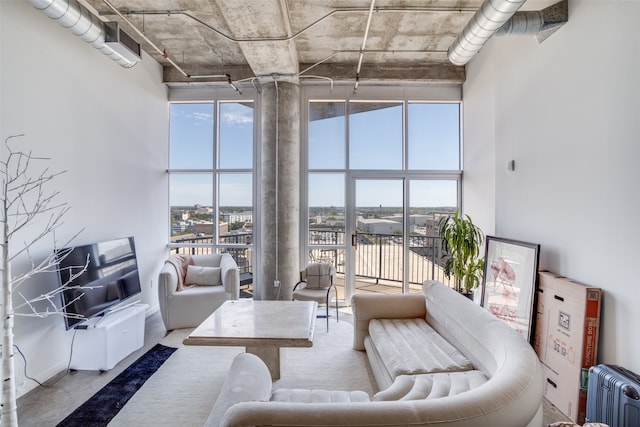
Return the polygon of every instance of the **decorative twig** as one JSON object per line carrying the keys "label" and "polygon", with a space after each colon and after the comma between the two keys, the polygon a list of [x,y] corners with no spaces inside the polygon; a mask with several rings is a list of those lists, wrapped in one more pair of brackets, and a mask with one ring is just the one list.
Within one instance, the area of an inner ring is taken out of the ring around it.
{"label": "decorative twig", "polygon": [[[5,138],[5,144],[7,151],[6,161],[0,161],[0,222],[1,228],[0,251],[2,262],[0,269],[2,273],[2,291],[0,309],[0,316],[2,327],[2,378],[0,382],[2,389],[0,422],[2,426],[18,427],[17,413],[13,335],[14,316],[43,317],[57,315],[84,320],[81,315],[67,313],[65,309],[79,300],[84,296],[84,291],[66,303],[60,295],[68,289],[75,290],[91,290],[96,286],[71,286],[72,282],[80,275],[86,271],[89,261],[88,256],[84,265],[69,267],[68,279],[54,289],[34,297],[28,297],[17,289],[26,284],[37,274],[56,272],[63,276],[58,262],[69,255],[71,250],[52,251],[39,262],[35,262],[32,251],[41,240],[52,233],[55,247],[55,232],[64,225],[63,218],[69,209],[66,203],[57,203],[56,198],[61,194],[57,191],[47,191],[46,185],[65,172],[53,172],[47,166],[38,174],[30,174],[35,161],[51,160],[33,156],[31,152],[17,151],[11,147],[12,140],[25,135],[15,135]],[[12,253],[10,244],[19,232],[23,232],[33,225],[34,221],[42,215],[48,215],[41,228],[16,251]],[[13,277],[11,273],[11,263],[24,255],[29,258],[30,270]],[[14,305],[13,298],[14,289],[22,301]],[[71,240],[80,233],[76,233]]]}

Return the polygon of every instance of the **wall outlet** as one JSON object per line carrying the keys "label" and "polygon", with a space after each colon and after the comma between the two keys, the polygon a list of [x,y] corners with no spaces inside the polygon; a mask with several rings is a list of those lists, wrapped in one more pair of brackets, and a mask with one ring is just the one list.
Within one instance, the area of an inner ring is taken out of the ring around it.
{"label": "wall outlet", "polygon": [[278,280],[274,280],[274,288],[279,288],[280,286],[280,281]]}

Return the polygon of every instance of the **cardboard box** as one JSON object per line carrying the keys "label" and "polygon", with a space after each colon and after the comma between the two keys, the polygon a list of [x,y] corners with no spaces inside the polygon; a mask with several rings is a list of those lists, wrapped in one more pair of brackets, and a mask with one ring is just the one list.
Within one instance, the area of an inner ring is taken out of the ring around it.
{"label": "cardboard box", "polygon": [[[580,372],[557,372],[551,369],[547,365],[542,364],[544,379],[544,396],[560,410],[565,415],[578,424],[582,426],[586,414],[586,403],[583,410],[580,407],[582,401],[586,402],[587,390],[577,389],[574,383],[565,379],[568,377],[576,377]],[[578,421],[581,417],[583,421]]]}
{"label": "cardboard box", "polygon": [[567,278],[542,270],[539,274],[538,302],[536,314],[536,327],[534,335],[534,348],[542,363],[545,374],[545,397],[561,411],[575,422],[583,425],[586,412],[586,393],[589,367],[596,365],[602,292],[600,288],[590,287]]}

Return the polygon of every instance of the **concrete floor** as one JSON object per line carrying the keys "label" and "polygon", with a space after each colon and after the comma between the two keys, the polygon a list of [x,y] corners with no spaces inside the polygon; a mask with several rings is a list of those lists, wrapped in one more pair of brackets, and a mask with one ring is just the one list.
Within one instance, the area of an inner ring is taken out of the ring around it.
{"label": "concrete floor", "polygon": [[[48,381],[49,387],[39,387],[35,389],[18,399],[18,413],[20,425],[24,427],[33,426],[53,426],[62,420],[85,400],[99,390],[139,357],[161,340],[166,335],[159,311],[146,318],[145,342],[143,347],[130,355],[108,372],[101,373],[94,371],[77,371]],[[545,399],[544,404],[544,426],[554,422],[571,421]],[[344,307],[340,313],[340,321],[350,321],[351,307]]]}

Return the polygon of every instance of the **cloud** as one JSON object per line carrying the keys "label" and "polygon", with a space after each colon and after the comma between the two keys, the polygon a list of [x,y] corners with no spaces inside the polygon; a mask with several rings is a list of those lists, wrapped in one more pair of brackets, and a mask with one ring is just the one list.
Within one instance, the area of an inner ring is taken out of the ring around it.
{"label": "cloud", "polygon": [[194,121],[202,121],[210,123],[214,122],[213,121],[213,113],[208,111],[204,111],[195,109],[191,104],[187,107],[181,106],[182,107],[172,109],[172,117],[176,118],[179,117],[179,118]]}
{"label": "cloud", "polygon": [[188,114],[187,116],[194,119],[198,120],[209,121],[209,122],[213,120],[213,115],[209,113],[197,112],[193,112],[195,113]]}
{"label": "cloud", "polygon": [[226,105],[221,115],[221,121],[229,126],[242,126],[254,123],[253,122],[253,109],[233,109]]}

